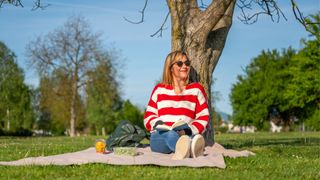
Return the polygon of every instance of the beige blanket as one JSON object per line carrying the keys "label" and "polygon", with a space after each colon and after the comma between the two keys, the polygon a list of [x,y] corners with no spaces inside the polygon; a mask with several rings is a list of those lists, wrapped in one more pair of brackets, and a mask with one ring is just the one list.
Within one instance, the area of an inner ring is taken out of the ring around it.
{"label": "beige blanket", "polygon": [[171,160],[173,154],[163,154],[159,153],[151,152],[150,147],[140,148],[137,149],[138,154],[137,156],[115,155],[114,153],[102,154],[96,153],[93,147],[88,149],[76,152],[62,154],[42,157],[31,157],[9,162],[0,161],[0,165],[18,166],[25,165],[77,165],[91,163],[103,163],[117,165],[145,165],[150,164],[162,166],[178,166],[201,167],[213,167],[224,168],[226,167],[224,159],[224,156],[231,157],[246,157],[250,155],[255,155],[254,153],[245,150],[243,151],[227,150],[220,145],[216,143],[211,147],[206,147],[204,155],[196,158],[188,158],[181,160]]}

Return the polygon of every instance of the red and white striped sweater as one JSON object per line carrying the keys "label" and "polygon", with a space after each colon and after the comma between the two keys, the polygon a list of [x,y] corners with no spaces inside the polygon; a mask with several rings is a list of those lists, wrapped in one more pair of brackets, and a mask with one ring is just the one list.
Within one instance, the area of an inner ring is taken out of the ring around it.
{"label": "red and white striped sweater", "polygon": [[180,94],[176,94],[172,86],[166,86],[162,84],[158,84],[154,89],[148,104],[144,118],[144,125],[148,131],[153,131],[152,127],[158,120],[162,120],[166,124],[170,126],[176,121],[181,119],[188,123],[188,124],[191,129],[193,134],[202,134],[205,130],[209,120],[209,113],[206,94],[203,87],[198,83],[193,83],[186,86],[185,90],[183,90]]}

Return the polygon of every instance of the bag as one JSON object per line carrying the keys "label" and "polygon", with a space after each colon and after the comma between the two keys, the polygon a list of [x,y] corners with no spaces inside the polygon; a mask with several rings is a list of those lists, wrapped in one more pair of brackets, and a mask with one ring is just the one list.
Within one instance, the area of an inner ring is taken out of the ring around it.
{"label": "bag", "polygon": [[130,122],[126,120],[122,120],[116,128],[114,132],[109,136],[106,142],[107,148],[107,150],[112,151],[114,147],[136,147],[140,145],[141,145],[140,142],[142,140],[146,137],[146,133],[143,129],[138,126],[133,124]]}

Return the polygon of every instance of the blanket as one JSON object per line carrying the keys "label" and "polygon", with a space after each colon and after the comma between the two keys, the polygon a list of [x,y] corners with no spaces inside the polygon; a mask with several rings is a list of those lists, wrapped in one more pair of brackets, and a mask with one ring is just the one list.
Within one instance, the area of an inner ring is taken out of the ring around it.
{"label": "blanket", "polygon": [[93,147],[81,151],[62,154],[48,156],[34,157],[30,157],[14,161],[0,161],[0,165],[14,166],[31,165],[78,165],[90,163],[101,163],[117,165],[148,165],[171,166],[177,166],[200,167],[212,167],[225,168],[226,166],[224,159],[224,156],[235,158],[236,157],[245,157],[256,154],[246,150],[242,151],[230,150],[224,148],[216,142],[213,146],[205,148],[204,156],[200,156],[196,158],[187,158],[180,160],[172,160],[173,154],[165,154],[152,152],[149,147],[137,148],[138,155],[134,156],[122,155],[117,155],[113,153],[100,154],[95,152],[95,148]]}

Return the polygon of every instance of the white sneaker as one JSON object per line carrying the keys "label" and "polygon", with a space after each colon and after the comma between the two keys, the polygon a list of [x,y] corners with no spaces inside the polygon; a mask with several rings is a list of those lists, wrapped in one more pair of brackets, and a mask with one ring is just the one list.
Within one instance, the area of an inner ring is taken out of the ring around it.
{"label": "white sneaker", "polygon": [[202,135],[198,134],[196,135],[192,138],[191,147],[191,154],[192,158],[197,158],[195,157],[202,156],[204,153],[205,141]]}
{"label": "white sneaker", "polygon": [[172,158],[174,160],[179,160],[190,157],[190,149],[191,141],[189,136],[185,135],[184,135],[182,136],[181,136],[178,140],[176,144],[175,153]]}

